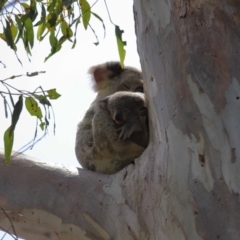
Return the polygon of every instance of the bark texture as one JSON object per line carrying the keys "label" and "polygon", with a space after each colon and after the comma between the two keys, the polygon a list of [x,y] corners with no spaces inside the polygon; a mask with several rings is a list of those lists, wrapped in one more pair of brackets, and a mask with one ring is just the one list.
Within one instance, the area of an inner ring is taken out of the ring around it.
{"label": "bark texture", "polygon": [[[146,82],[145,86],[149,107],[153,142],[152,159],[147,160],[145,174],[151,173],[151,184],[146,184],[144,188],[149,188],[148,197],[153,196],[150,204],[143,203],[140,208],[145,214],[146,222],[154,217],[154,222],[148,224],[150,239],[208,239],[238,239],[240,235],[240,205],[239,201],[240,185],[240,43],[240,3],[234,0],[198,1],[185,1],[181,0],[169,1],[139,1],[135,0],[135,17],[138,48]],[[150,210],[146,211],[149,204]]]}
{"label": "bark texture", "polygon": [[134,7],[138,49],[145,78],[145,86],[149,109],[151,138],[149,146],[140,158],[117,174],[110,176],[48,164],[23,158],[13,159],[10,167],[4,166],[2,156],[0,156],[0,205],[8,214],[12,221],[4,213],[0,213],[0,226],[12,232],[10,221],[15,225],[16,233],[27,239],[68,239],[159,240],[211,240],[215,239],[234,240],[239,239],[240,233],[240,173],[240,12],[240,4],[234,0],[147,0],[135,0]]}

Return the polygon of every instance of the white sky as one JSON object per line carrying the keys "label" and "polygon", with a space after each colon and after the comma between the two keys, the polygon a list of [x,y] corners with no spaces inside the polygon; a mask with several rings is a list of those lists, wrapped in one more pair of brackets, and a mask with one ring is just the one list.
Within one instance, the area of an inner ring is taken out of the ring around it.
{"label": "white sky", "polygon": [[[45,71],[47,72],[36,77],[21,77],[7,82],[18,88],[32,91],[37,87],[41,85],[45,90],[55,87],[62,96],[57,100],[51,102],[54,108],[56,123],[56,134],[54,137],[52,128],[49,128],[49,134],[35,146],[32,150],[28,150],[25,154],[35,157],[43,161],[58,163],[79,167],[80,165],[76,159],[74,149],[76,128],[77,124],[92,101],[95,95],[90,86],[91,86],[87,72],[90,66],[108,61],[119,60],[118,55],[116,42],[114,32],[114,26],[110,24],[108,18],[103,0],[99,0],[99,2],[94,6],[93,11],[103,18],[106,26],[106,37],[103,39],[103,29],[101,23],[97,21],[91,24],[95,30],[99,38],[100,43],[97,47],[92,43],[95,42],[94,36],[90,30],[86,31],[79,24],[77,43],[75,49],[71,50],[71,45],[63,46],[60,52],[51,57],[45,64],[43,59],[50,53],[50,47],[48,40],[40,43],[36,41],[32,55],[31,62],[28,61],[25,52],[19,47],[19,57],[23,63],[23,66],[20,65],[11,49],[0,39],[0,59],[8,68],[3,68],[0,64],[0,79],[4,79],[11,76],[36,71]],[[116,0],[114,1],[107,1],[108,6],[113,22],[118,25],[124,30],[123,40],[127,41],[125,65],[131,65],[140,68],[139,58],[136,47],[136,41],[133,17],[132,1],[126,0]],[[36,121],[23,108],[23,111],[15,131],[15,140],[13,149],[16,151],[30,141],[34,136]],[[0,101],[0,115],[1,119],[0,130],[0,148],[3,148],[3,135],[5,130],[10,126],[11,122],[10,118],[5,118],[3,102]],[[3,239],[8,240],[12,239],[9,235]],[[0,91],[5,91],[1,84]],[[0,231],[0,239],[3,234]],[[42,131],[38,129],[39,134]]]}

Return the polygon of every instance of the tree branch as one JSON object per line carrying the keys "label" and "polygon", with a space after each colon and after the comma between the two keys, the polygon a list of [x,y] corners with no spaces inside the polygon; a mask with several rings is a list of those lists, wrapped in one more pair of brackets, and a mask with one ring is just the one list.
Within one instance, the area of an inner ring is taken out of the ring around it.
{"label": "tree branch", "polygon": [[[116,236],[118,227],[116,219],[124,207],[119,204],[122,199],[118,190],[122,190],[120,186],[116,181],[120,182],[126,174],[126,169],[115,175],[109,176],[71,167],[67,167],[57,164],[45,163],[23,155],[19,155],[11,160],[11,165],[7,167],[4,163],[4,157],[2,153],[0,155],[0,206],[5,212],[0,212],[0,226],[7,230],[13,223],[17,236],[27,239],[112,239],[111,236]],[[119,230],[123,228],[127,229],[126,223]],[[10,223],[9,217],[13,221]],[[11,227],[9,232],[13,232]],[[9,216],[8,218],[5,213]]]}

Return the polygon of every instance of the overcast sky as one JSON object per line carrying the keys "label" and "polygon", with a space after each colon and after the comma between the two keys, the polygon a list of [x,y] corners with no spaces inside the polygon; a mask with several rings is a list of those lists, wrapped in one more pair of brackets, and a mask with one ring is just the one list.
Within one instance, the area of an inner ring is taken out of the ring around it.
{"label": "overcast sky", "polygon": [[[76,47],[72,50],[70,45],[62,47],[61,51],[52,57],[44,64],[44,58],[50,53],[50,47],[48,41],[40,43],[36,41],[32,54],[31,62],[28,61],[25,53],[20,46],[18,54],[24,66],[20,65],[11,49],[0,39],[0,50],[1,48],[0,60],[8,67],[4,68],[0,65],[0,79],[4,79],[13,75],[24,74],[27,72],[42,71],[46,71],[46,73],[33,78],[21,77],[7,82],[20,89],[25,89],[32,91],[37,87],[41,85],[44,89],[56,88],[58,92],[62,95],[58,100],[52,101],[55,114],[56,124],[56,134],[54,137],[52,127],[49,128],[49,134],[32,149],[24,153],[43,161],[81,167],[76,159],[74,150],[76,127],[78,123],[93,100],[95,95],[91,88],[90,79],[87,73],[88,69],[93,65],[105,62],[119,59],[118,55],[116,42],[114,34],[114,26],[109,23],[107,13],[103,1],[99,0],[92,10],[103,18],[106,26],[106,37],[103,39],[103,29],[100,22],[92,22],[92,26],[95,30],[99,38],[100,43],[97,47],[92,43],[95,42],[94,36],[89,29],[86,33],[82,26],[79,27]],[[118,25],[124,30],[123,40],[127,41],[125,65],[131,65],[140,68],[139,58],[136,47],[136,41],[133,17],[132,5],[132,1],[126,0],[116,0],[114,1],[107,1],[113,22]],[[36,124],[35,118],[31,117],[24,109],[16,128],[15,133],[15,140],[13,150],[18,150],[33,138]],[[3,101],[0,101],[0,115],[1,119],[0,130],[0,148],[3,148],[3,133],[11,124],[10,118],[6,119],[4,115]],[[3,239],[8,240],[13,239],[7,236]],[[2,85],[0,85],[0,91],[4,91]],[[39,128],[38,133],[42,132]],[[0,240],[2,235],[0,232]]]}

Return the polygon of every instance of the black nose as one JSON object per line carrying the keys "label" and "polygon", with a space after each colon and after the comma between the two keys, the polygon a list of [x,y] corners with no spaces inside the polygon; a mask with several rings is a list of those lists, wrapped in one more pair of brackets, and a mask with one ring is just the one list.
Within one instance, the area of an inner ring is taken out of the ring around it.
{"label": "black nose", "polygon": [[123,120],[122,111],[121,110],[117,110],[115,116],[115,120],[118,121],[122,121]]}

